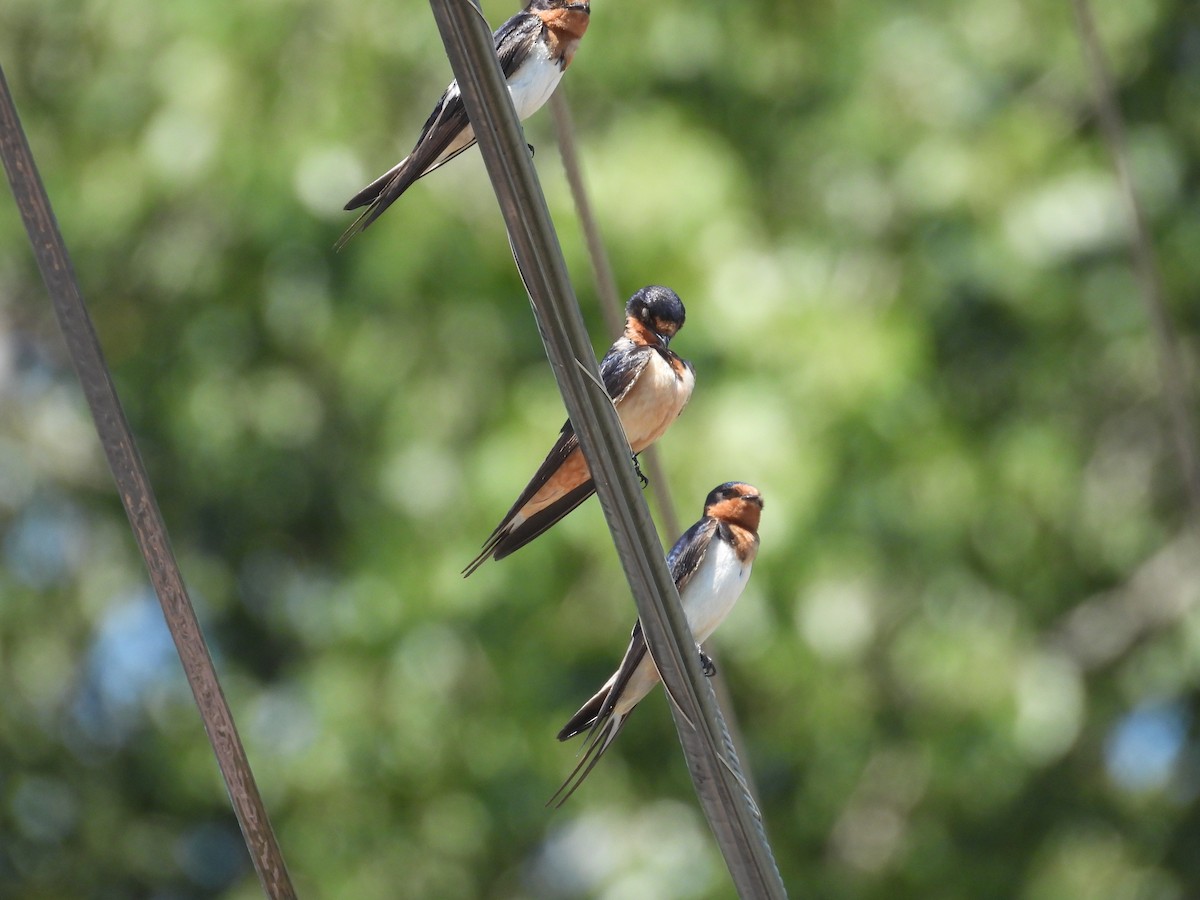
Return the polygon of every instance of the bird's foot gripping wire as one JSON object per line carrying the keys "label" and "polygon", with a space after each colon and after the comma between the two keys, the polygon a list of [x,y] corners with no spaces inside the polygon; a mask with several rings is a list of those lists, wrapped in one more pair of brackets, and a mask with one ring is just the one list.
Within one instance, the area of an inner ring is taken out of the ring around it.
{"label": "bird's foot gripping wire", "polygon": [[527,148],[530,154],[531,158],[535,156],[535,149],[534,145],[527,143]]}
{"label": "bird's foot gripping wire", "polygon": [[715,664],[711,658],[702,651],[699,652],[700,662],[704,676],[710,678],[716,675],[717,671]]}
{"label": "bird's foot gripping wire", "polygon": [[632,454],[631,458],[635,469],[635,472],[641,483],[643,489],[647,487],[649,483],[648,479],[641,469],[637,454]]}

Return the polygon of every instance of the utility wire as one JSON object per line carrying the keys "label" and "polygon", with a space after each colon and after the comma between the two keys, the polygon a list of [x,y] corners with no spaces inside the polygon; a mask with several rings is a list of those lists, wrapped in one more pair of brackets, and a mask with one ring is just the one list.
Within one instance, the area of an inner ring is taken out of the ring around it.
{"label": "utility wire", "polygon": [[289,900],[296,896],[231,713],[223,692],[171,546],[164,522],[114,386],[67,251],[17,113],[4,74],[0,68],[0,155],[74,366],[93,417],[101,443],[212,746],[244,838],[266,895],[273,900]]}
{"label": "utility wire", "polygon": [[482,12],[469,0],[429,0],[507,227],[514,255],[527,290],[556,381],[594,479],[599,499],[632,591],[651,655],[673,700],[671,708],[697,794],[741,898],[782,898],[786,894],[757,810],[741,778],[736,756],[728,745],[713,691],[703,676],[693,640],[644,499],[629,460],[629,446],[612,403],[600,384],[595,356],[567,272],[562,253]]}
{"label": "utility wire", "polygon": [[1089,74],[1102,135],[1114,164],[1119,188],[1129,217],[1131,249],[1141,296],[1154,336],[1158,366],[1175,446],[1193,521],[1200,524],[1200,451],[1197,446],[1197,431],[1192,412],[1194,408],[1174,327],[1165,302],[1161,271],[1143,208],[1134,185],[1129,160],[1125,122],[1115,96],[1111,71],[1097,31],[1089,0],[1073,0],[1076,23]]}

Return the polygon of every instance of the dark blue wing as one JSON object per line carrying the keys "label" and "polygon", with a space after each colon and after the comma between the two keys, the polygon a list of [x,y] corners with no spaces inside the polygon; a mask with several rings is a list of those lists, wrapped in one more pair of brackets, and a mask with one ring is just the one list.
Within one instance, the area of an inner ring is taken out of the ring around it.
{"label": "dark blue wing", "polygon": [[712,541],[716,536],[718,521],[710,517],[705,517],[692,525],[677,541],[668,555],[667,560],[669,570],[678,590],[682,594],[687,583],[699,568]]}
{"label": "dark blue wing", "polygon": [[656,351],[652,347],[636,345],[627,338],[620,338],[609,350],[602,359],[600,365],[600,373],[602,381],[609,396],[616,402],[626,393],[649,362],[652,354]]}

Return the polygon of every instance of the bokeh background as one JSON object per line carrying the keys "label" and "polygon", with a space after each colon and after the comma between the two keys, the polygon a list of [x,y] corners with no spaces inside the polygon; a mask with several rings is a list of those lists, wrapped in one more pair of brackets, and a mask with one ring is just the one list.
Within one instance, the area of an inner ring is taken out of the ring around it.
{"label": "bokeh background", "polygon": [[[594,2],[592,26],[564,83],[600,221],[624,295],[649,282],[672,285],[687,303],[688,323],[673,345],[698,368],[696,397],[660,446],[682,521],[691,522],[714,484],[742,478],[764,489],[763,552],[745,596],[714,642],[779,862],[793,896],[833,898],[1182,898],[1200,895],[1199,556],[1160,399],[1156,359],[1127,255],[1127,226],[1095,120],[1069,3],[1034,0]],[[693,796],[662,693],[649,697],[590,781],[559,813],[542,807],[575,758],[553,733],[617,663],[635,613],[595,500],[526,550],[463,581],[458,575],[542,457],[564,416],[477,151],[420,183],[375,226],[336,255],[345,198],[406,153],[450,73],[427,5],[393,0],[6,0],[0,8],[0,53],[301,896],[329,898],[726,898],[733,892]],[[16,898],[252,898],[260,895],[212,758],[109,478],[12,203],[0,199],[0,895]],[[1130,126],[1130,152],[1181,340],[1194,362],[1200,315],[1200,9],[1185,0],[1104,0],[1095,6]],[[526,126],[598,353],[610,344],[559,161],[548,110]],[[516,8],[487,0],[493,25]]]}

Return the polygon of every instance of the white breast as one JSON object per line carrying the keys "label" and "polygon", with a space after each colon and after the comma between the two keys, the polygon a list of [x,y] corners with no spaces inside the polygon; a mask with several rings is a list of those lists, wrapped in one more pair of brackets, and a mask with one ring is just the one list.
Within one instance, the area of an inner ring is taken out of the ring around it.
{"label": "white breast", "polygon": [[[552,61],[544,42],[537,42],[528,61],[517,70],[508,82],[508,88],[519,118],[524,120],[541,108],[553,93],[562,75],[562,71],[557,62]],[[468,123],[445,150],[424,170],[423,175],[428,174],[461,151],[476,142],[472,126]],[[448,86],[449,100],[460,93],[456,80]]]}
{"label": "white breast", "polygon": [[524,120],[543,106],[554,92],[562,76],[563,72],[558,62],[551,59],[548,46],[545,41],[536,41],[534,45],[529,59],[515,71],[508,81],[508,87],[515,108],[520,119]]}
{"label": "white breast", "polygon": [[[715,537],[698,570],[689,581],[681,596],[681,600],[690,629],[697,644],[703,643],[727,616],[742,593],[750,575],[752,563],[742,563],[731,546]],[[626,715],[649,691],[660,679],[651,657],[647,654],[636,668],[615,706],[615,715]],[[611,687],[612,679],[606,687]]]}
{"label": "white breast", "polygon": [[752,564],[740,562],[733,548],[726,542],[714,537],[700,567],[687,584],[681,599],[690,628],[697,643],[705,641],[726,617],[742,593],[750,575]]}

